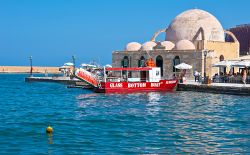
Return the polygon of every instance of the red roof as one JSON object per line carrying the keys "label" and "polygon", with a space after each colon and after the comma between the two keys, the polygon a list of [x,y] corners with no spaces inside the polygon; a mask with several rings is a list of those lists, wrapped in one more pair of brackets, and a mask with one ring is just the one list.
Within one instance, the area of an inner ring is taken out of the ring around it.
{"label": "red roof", "polygon": [[107,72],[108,71],[145,71],[152,70],[152,68],[148,67],[133,67],[129,68],[105,68]]}

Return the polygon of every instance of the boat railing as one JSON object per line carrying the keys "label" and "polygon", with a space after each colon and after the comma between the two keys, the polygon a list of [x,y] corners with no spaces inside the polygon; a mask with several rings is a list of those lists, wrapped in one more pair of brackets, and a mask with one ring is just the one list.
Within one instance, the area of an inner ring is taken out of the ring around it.
{"label": "boat railing", "polygon": [[106,77],[106,82],[149,82],[150,80],[153,81],[158,81],[162,79],[156,78],[151,78],[149,81],[149,78],[131,78],[117,77]]}

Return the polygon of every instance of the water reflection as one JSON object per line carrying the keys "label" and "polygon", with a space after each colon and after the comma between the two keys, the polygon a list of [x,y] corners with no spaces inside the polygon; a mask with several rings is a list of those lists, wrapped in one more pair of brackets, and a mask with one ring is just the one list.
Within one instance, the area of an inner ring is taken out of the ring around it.
{"label": "water reflection", "polygon": [[76,97],[76,99],[81,100],[82,99],[86,99],[94,97],[96,97],[100,94],[94,93],[88,93],[86,94],[81,94]]}
{"label": "water reflection", "polygon": [[[189,153],[193,152],[200,153],[214,153],[219,151],[224,146],[232,146],[236,145],[235,141],[227,137],[230,136],[227,132],[234,132],[234,134],[241,134],[236,132],[237,128],[232,127],[228,127],[228,123],[233,120],[225,115],[225,106],[229,107],[233,105],[233,98],[229,97],[224,99],[222,95],[201,94],[192,96],[185,94],[180,93],[179,98],[181,102],[178,102],[175,108],[173,118],[173,131],[184,138],[184,140],[174,142],[177,145],[182,145],[186,146],[179,149],[183,152]],[[238,148],[232,152],[239,152],[244,151]]]}
{"label": "water reflection", "polygon": [[78,101],[77,103],[79,108],[84,108],[89,105],[94,104],[97,102],[97,98],[98,94],[94,93],[91,93],[87,94],[81,94],[76,97],[77,101]]}
{"label": "water reflection", "polygon": [[159,101],[161,97],[161,94],[157,92],[150,92],[145,95],[147,95],[147,99],[148,101],[146,105],[146,112],[150,115],[157,115],[159,113],[160,109],[161,109],[159,105],[160,103]]}
{"label": "water reflection", "polygon": [[157,92],[150,92],[148,93],[147,94],[148,99],[150,105],[151,104],[157,103],[157,101],[159,101],[161,97],[161,94]]}
{"label": "water reflection", "polygon": [[53,134],[51,133],[47,133],[48,140],[48,144],[53,144]]}
{"label": "water reflection", "polygon": [[[87,120],[91,119],[97,129],[100,123],[106,122],[101,127],[108,133],[112,133],[115,131],[116,135],[125,135],[127,139],[123,139],[124,143],[132,144],[132,140],[127,137],[134,136],[141,148],[145,149],[150,153],[162,153],[173,152],[173,147],[176,147],[177,152],[182,153],[196,153],[201,154],[228,153],[228,147],[233,153],[246,151],[244,147],[238,147],[239,143],[244,144],[249,143],[244,135],[249,135],[249,130],[239,130],[245,125],[239,124],[235,125],[241,118],[237,116],[241,111],[234,107],[240,101],[232,96],[187,92],[165,93],[152,92],[148,93],[120,94],[80,94],[77,98],[76,120]],[[116,147],[126,149],[124,145]],[[171,150],[167,149],[169,144]]]}

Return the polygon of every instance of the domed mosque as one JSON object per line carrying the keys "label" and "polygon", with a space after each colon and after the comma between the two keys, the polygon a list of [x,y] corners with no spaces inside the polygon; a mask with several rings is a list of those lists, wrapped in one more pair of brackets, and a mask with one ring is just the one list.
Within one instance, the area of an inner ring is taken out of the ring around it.
{"label": "domed mosque", "polygon": [[[150,40],[143,43],[132,42],[127,44],[125,50],[115,51],[112,53],[113,61],[112,63],[114,67],[140,67],[144,66],[144,62],[146,59],[153,58],[157,66],[161,68],[163,78],[171,78],[174,74],[177,75],[181,72],[173,66],[183,62],[193,66],[192,69],[187,71],[187,78],[193,78],[193,73],[196,69],[199,73],[204,73],[204,62],[206,62],[206,72],[208,76],[211,76],[218,72],[218,68],[212,68],[212,64],[220,61],[234,59],[239,57],[239,43],[235,36],[231,32],[224,30],[220,22],[211,14],[203,10],[197,9],[192,9],[183,12],[175,17],[167,28],[161,29],[154,34]],[[165,33],[165,40],[156,40],[160,33]],[[233,42],[225,42],[225,36],[227,35],[233,38]]]}

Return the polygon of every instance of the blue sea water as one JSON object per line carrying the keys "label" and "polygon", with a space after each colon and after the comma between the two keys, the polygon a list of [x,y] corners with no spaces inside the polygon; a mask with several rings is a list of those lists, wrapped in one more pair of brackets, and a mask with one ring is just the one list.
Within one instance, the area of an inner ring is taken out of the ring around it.
{"label": "blue sea water", "polygon": [[[113,154],[182,154],[186,153],[191,154],[231,154],[235,153],[246,154],[250,154],[250,97],[246,96],[242,96],[189,92],[155,93],[109,94],[96,94],[88,90],[78,89],[69,89],[64,85],[53,83],[27,83],[23,81],[26,75],[18,74],[0,74],[0,154]],[[46,135],[45,130],[49,123],[54,129],[53,135]]]}

